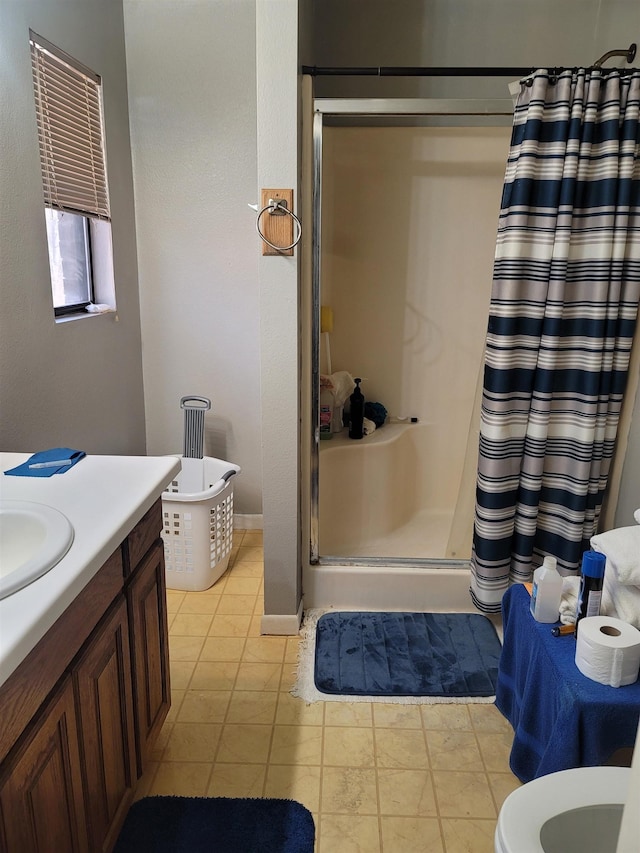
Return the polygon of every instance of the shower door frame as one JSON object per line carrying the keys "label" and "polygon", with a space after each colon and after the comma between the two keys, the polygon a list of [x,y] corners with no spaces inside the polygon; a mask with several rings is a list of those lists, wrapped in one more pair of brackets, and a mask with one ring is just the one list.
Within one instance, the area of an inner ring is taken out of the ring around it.
{"label": "shower door frame", "polygon": [[324,120],[325,116],[360,119],[366,118],[437,117],[502,117],[501,122],[483,122],[481,126],[505,126],[504,116],[512,120],[514,107],[512,99],[437,99],[315,98],[313,104],[312,175],[313,179],[312,208],[311,379],[310,527],[310,564],[332,566],[413,566],[436,567],[445,564],[449,568],[469,568],[469,560],[457,560],[445,558],[395,557],[371,557],[319,555],[319,451],[320,311],[322,266],[321,260],[322,212],[322,153]]}

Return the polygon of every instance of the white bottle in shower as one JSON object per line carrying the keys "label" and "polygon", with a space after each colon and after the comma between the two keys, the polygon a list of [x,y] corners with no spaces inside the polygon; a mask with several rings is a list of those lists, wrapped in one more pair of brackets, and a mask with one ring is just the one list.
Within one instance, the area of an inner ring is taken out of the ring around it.
{"label": "white bottle in shower", "polygon": [[545,556],[543,563],[534,573],[532,594],[530,610],[535,620],[544,623],[552,623],[558,621],[563,581],[557,570],[557,562],[554,556]]}
{"label": "white bottle in shower", "polygon": [[333,430],[334,404],[334,394],[331,388],[327,385],[322,385],[320,391],[319,407],[320,411],[319,420],[320,420],[319,433],[320,439],[331,439]]}

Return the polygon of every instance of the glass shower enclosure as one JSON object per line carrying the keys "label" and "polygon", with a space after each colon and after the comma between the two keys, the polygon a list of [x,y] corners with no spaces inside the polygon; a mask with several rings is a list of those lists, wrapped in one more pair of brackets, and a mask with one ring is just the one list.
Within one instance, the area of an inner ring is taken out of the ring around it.
{"label": "glass shower enclosure", "polygon": [[[500,197],[509,145],[512,109],[511,100],[389,100],[315,99],[313,123],[313,214],[311,400],[310,561],[326,565],[395,565],[467,567],[471,552],[483,355]],[[340,391],[354,377],[361,377],[365,400],[385,407],[386,421],[360,440],[350,439],[336,416],[331,440],[319,440],[319,387],[329,376]],[[322,331],[322,308],[333,319],[328,331]]]}

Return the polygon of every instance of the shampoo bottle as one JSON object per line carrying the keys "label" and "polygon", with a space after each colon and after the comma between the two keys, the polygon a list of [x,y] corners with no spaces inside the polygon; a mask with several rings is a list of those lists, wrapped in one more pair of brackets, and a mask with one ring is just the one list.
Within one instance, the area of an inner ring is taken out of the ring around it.
{"label": "shampoo bottle", "polygon": [[599,615],[606,559],[604,554],[593,551],[586,551],[583,555],[581,571],[581,576],[576,614],[576,637],[579,622],[582,618]]}
{"label": "shampoo bottle", "polygon": [[332,439],[332,427],[334,408],[334,395],[330,386],[321,384],[319,402],[319,429],[320,439]]}
{"label": "shampoo bottle", "polygon": [[535,620],[544,623],[552,623],[557,621],[559,617],[559,610],[562,592],[563,581],[557,570],[557,562],[554,556],[546,556],[541,566],[534,571],[532,593],[530,609]]}
{"label": "shampoo bottle", "polygon": [[355,378],[355,388],[350,397],[350,411],[349,438],[354,439],[363,439],[364,402],[365,403],[364,397],[360,389],[361,378]]}

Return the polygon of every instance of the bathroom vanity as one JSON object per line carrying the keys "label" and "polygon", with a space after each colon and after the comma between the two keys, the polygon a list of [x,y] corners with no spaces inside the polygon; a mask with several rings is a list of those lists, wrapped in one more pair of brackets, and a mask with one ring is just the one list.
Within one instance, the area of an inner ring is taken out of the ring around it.
{"label": "bathroom vanity", "polygon": [[[2,477],[1,495],[12,499],[40,501],[60,509],[74,525],[74,542],[66,556],[43,577],[0,602],[0,849],[9,853],[29,853],[33,851],[111,851],[170,704],[167,618],[160,493],[181,467],[176,457],[87,457],[68,472],[45,480]],[[3,471],[27,457],[16,454],[0,455]]]}

